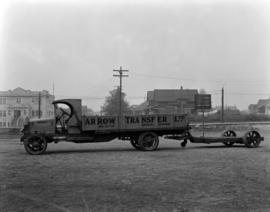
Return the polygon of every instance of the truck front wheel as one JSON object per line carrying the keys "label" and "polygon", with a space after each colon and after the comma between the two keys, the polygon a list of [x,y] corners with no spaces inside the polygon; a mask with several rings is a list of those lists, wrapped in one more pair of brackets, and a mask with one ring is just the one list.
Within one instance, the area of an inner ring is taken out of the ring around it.
{"label": "truck front wheel", "polygon": [[159,139],[157,135],[158,134],[156,134],[152,132],[145,132],[140,135],[138,140],[138,144],[140,148],[140,150],[147,151],[151,151],[156,150],[159,144]]}
{"label": "truck front wheel", "polygon": [[24,147],[27,153],[31,154],[32,155],[37,155],[41,154],[46,151],[47,147],[47,142],[46,138],[40,135],[32,135],[30,136],[24,140]]}

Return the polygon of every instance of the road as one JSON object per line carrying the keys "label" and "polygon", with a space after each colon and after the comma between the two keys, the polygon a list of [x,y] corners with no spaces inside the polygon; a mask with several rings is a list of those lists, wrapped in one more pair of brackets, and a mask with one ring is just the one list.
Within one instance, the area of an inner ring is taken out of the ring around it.
{"label": "road", "polygon": [[249,149],[240,145],[232,147],[225,147],[221,144],[188,144],[186,148],[180,148],[179,142],[170,140],[161,139],[159,149],[153,152],[143,152],[134,150],[129,143],[117,140],[107,143],[82,144],[62,143],[49,145],[45,155],[33,156],[26,154],[18,139],[0,139],[0,212],[44,211],[76,211],[80,212],[99,211],[174,211],[189,212],[214,211],[270,211],[270,125],[260,127],[260,133],[266,138],[259,148]]}

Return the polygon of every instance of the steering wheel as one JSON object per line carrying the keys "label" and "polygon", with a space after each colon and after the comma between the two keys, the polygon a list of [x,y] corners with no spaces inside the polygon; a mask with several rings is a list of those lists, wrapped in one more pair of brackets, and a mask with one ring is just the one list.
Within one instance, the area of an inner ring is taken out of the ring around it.
{"label": "steering wheel", "polygon": [[[60,123],[61,127],[64,128],[65,128],[65,125],[69,119],[71,114],[71,112],[68,112],[64,110],[64,109],[60,107],[59,110],[60,108],[61,114],[57,116],[56,117],[56,123]],[[67,119],[66,117],[67,115]]]}

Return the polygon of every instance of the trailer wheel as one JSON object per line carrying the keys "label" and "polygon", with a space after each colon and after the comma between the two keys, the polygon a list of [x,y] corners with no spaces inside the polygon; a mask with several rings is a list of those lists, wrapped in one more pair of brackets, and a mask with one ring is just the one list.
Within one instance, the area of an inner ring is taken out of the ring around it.
{"label": "trailer wheel", "polygon": [[244,142],[245,146],[250,148],[254,148],[259,146],[261,141],[261,137],[259,133],[258,132],[253,130],[254,131],[251,131],[247,132],[244,136]]}
{"label": "trailer wheel", "polygon": [[192,138],[192,137],[189,131],[188,130],[185,134],[185,138],[184,139],[181,143],[181,147],[183,148],[186,147],[188,140],[191,140]]}
{"label": "trailer wheel", "polygon": [[31,154],[32,155],[37,155],[41,154],[45,152],[47,148],[47,142],[46,138],[40,135],[34,135],[30,136],[24,140],[24,147],[27,153]]}
{"label": "trailer wheel", "polygon": [[[236,137],[236,133],[232,130],[228,130],[226,131],[221,135],[224,137]],[[228,146],[233,146],[234,142],[232,141],[227,141],[222,143],[225,144],[223,145],[230,147]]]}
{"label": "trailer wheel", "polygon": [[139,150],[140,149],[140,145],[138,143],[138,139],[131,139],[130,142],[131,144],[134,148]]}
{"label": "trailer wheel", "polygon": [[183,139],[185,140],[182,142],[181,141],[181,146],[182,148],[186,147],[187,141],[188,143],[187,139]]}
{"label": "trailer wheel", "polygon": [[144,132],[146,133],[142,133],[139,137],[138,142],[140,149],[140,150],[147,151],[152,151],[157,149],[159,143],[159,139],[156,133],[150,132]]}

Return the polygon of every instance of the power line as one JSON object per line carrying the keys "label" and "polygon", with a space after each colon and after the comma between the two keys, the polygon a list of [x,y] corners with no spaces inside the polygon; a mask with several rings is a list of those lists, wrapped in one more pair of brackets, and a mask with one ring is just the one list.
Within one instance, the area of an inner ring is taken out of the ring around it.
{"label": "power line", "polygon": [[[72,95],[57,95],[57,94],[54,96],[65,98],[77,98],[93,100],[105,100],[106,98],[106,96],[88,96]],[[226,95],[238,95],[257,96],[270,96],[270,93],[242,93],[230,92],[226,92]],[[145,96],[125,96],[129,99],[141,99],[145,98]],[[216,91],[212,93],[208,91],[207,93],[211,94],[212,95],[221,95],[221,93]]]}
{"label": "power line", "polygon": [[145,77],[154,78],[167,79],[174,80],[191,81],[197,82],[201,81],[204,82],[208,82],[225,83],[223,82],[230,84],[263,84],[267,84],[270,82],[268,81],[248,81],[246,80],[242,81],[238,80],[236,81],[232,81],[228,82],[220,79],[221,80],[202,79],[184,78],[180,78],[167,76],[155,75],[147,74],[137,73],[133,73],[133,74],[136,78],[136,76]]}
{"label": "power line", "polygon": [[[92,96],[88,96],[72,95],[57,95],[55,96],[66,98],[79,98],[83,99],[96,100],[103,100],[107,98],[105,95],[105,97],[103,96],[98,97]],[[127,98],[132,99],[142,99],[146,97],[144,96],[127,96]]]}
{"label": "power line", "polygon": [[[262,95],[266,96],[270,96],[270,93],[266,94],[268,93],[244,93],[230,92],[226,92],[227,95],[241,95],[254,96],[252,95],[257,96],[264,96]],[[220,93],[212,93],[212,95],[220,95]]]}

